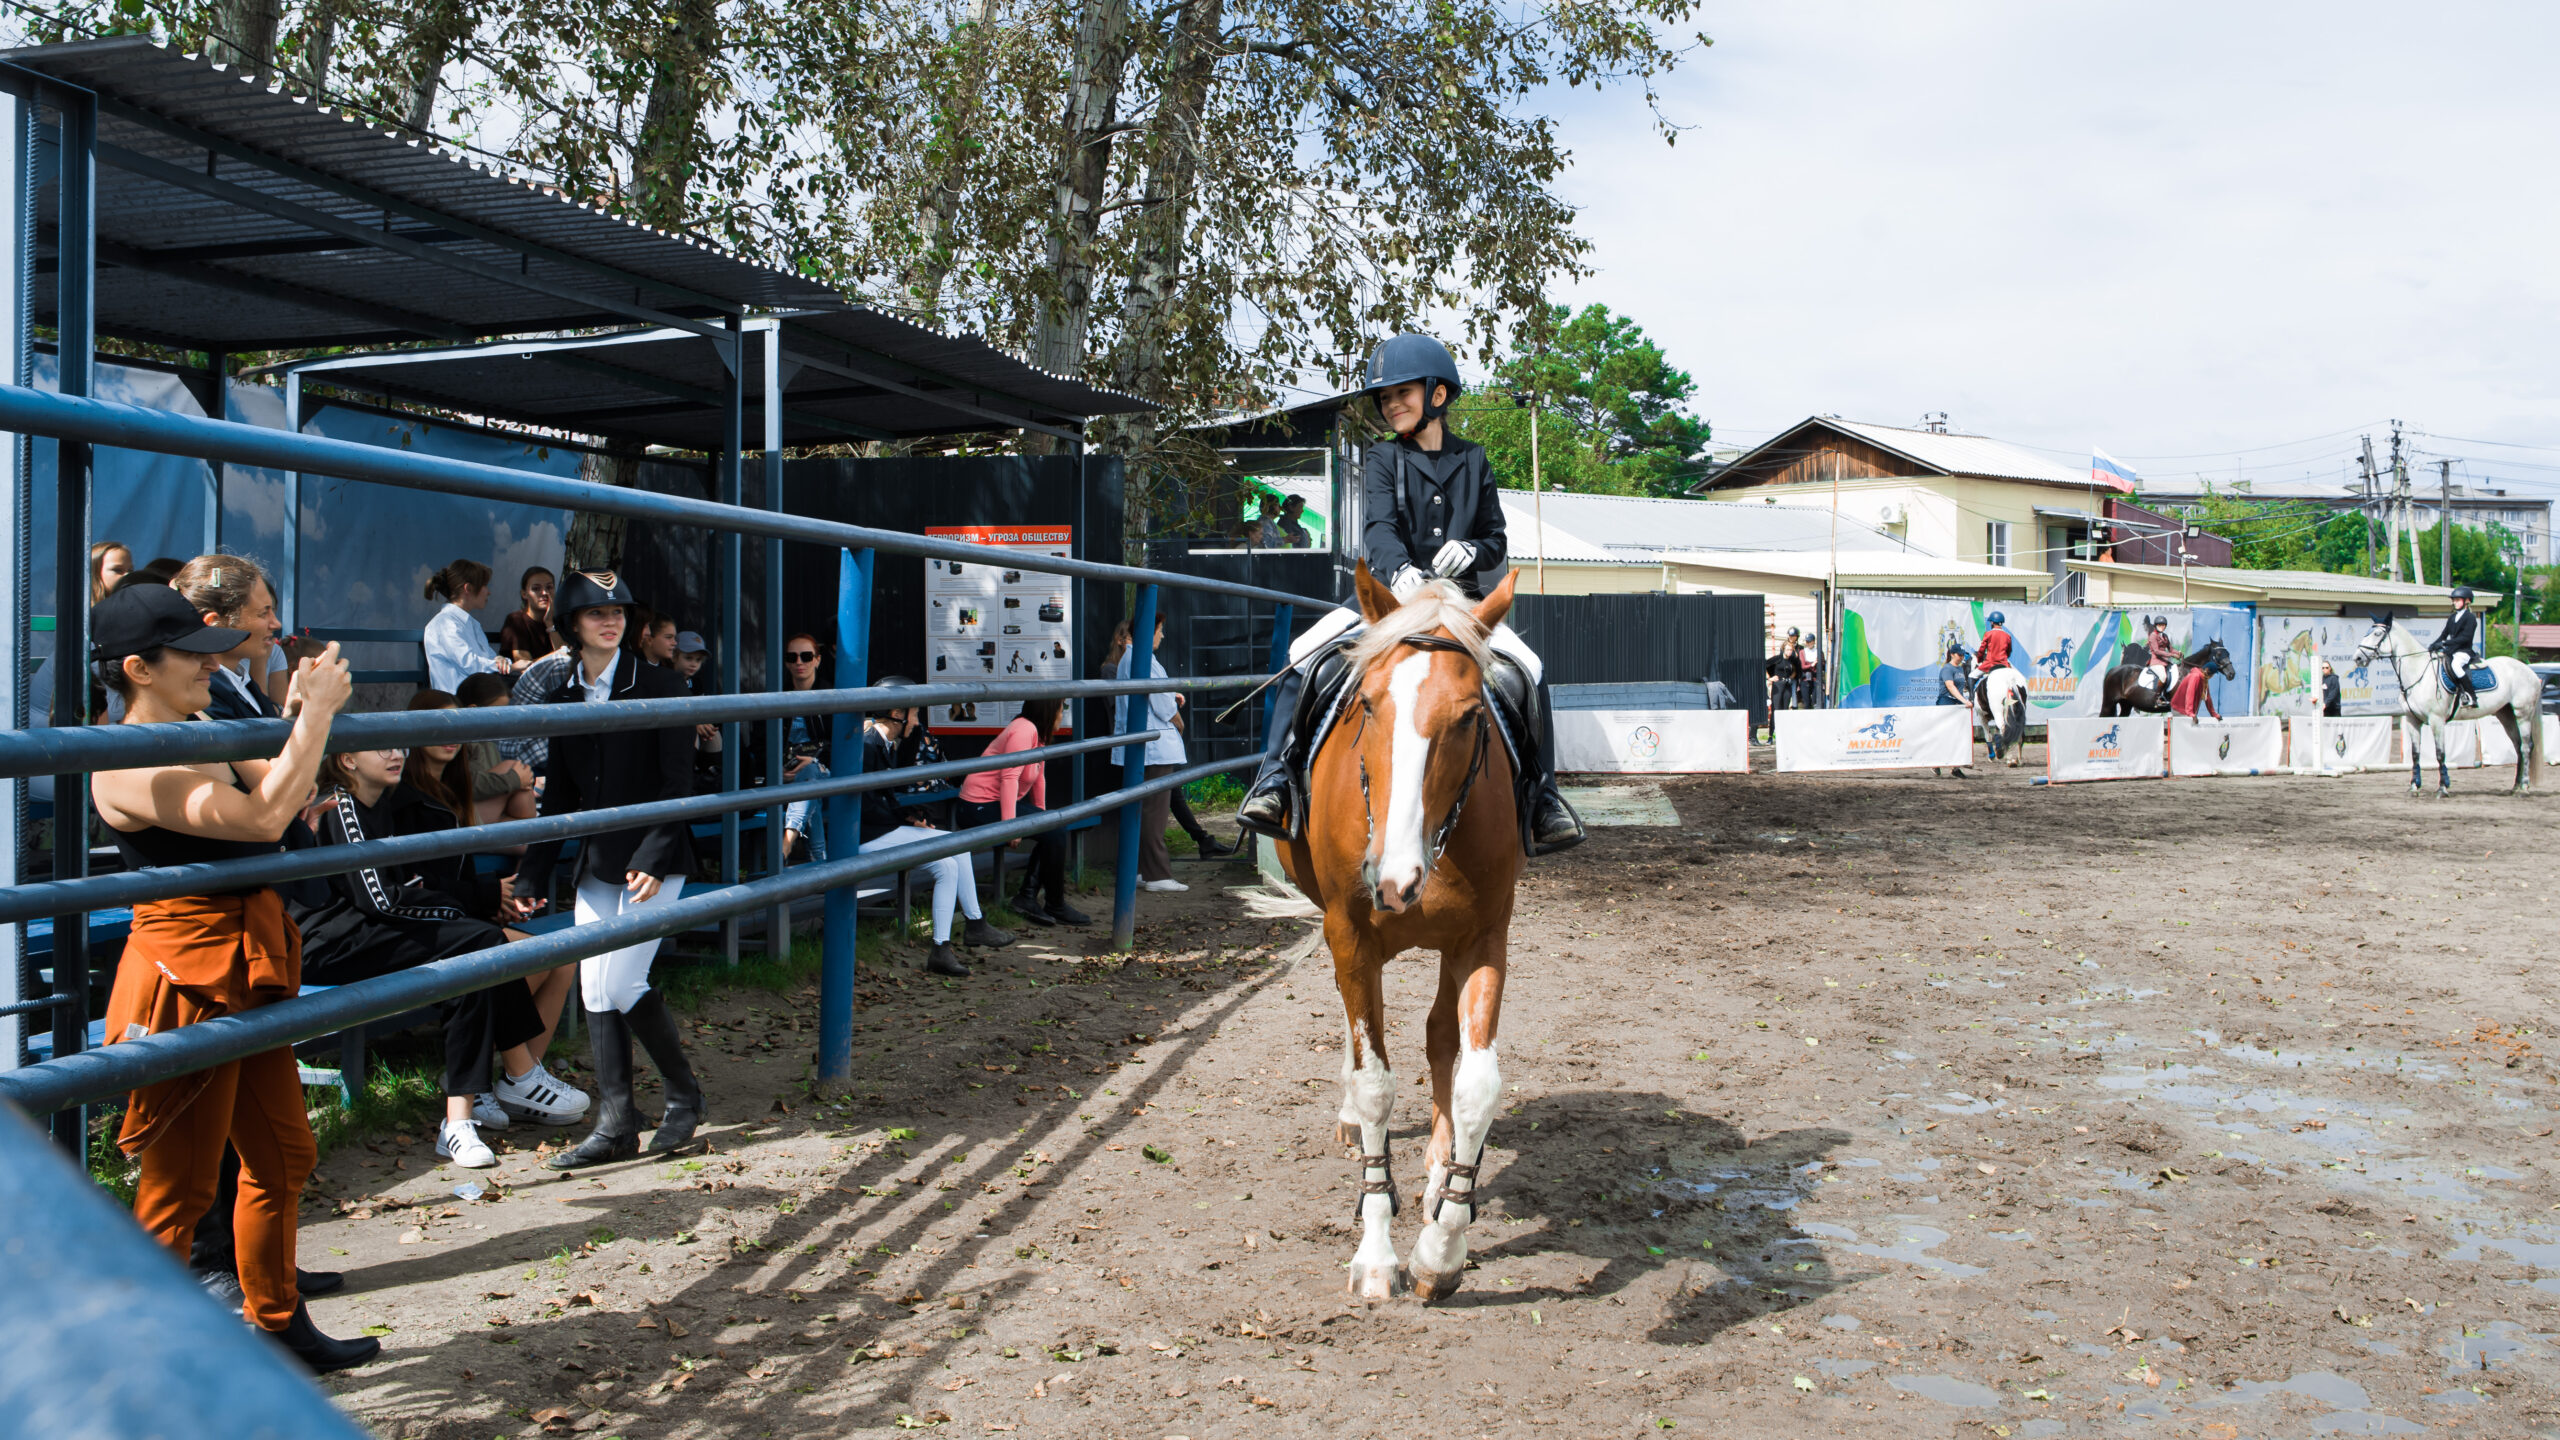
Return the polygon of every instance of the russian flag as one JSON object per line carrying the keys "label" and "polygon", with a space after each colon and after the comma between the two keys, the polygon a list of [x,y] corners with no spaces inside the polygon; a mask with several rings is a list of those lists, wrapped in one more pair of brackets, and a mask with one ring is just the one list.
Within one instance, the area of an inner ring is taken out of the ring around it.
{"label": "russian flag", "polygon": [[2138,476],[2134,470],[2094,447],[2090,473],[2093,482],[2130,493],[2138,490]]}

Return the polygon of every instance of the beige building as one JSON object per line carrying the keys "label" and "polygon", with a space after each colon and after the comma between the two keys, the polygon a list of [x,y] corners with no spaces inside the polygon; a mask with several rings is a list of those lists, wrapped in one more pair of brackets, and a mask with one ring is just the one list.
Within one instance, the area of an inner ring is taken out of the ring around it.
{"label": "beige building", "polygon": [[1552,492],[1542,495],[1503,491],[1510,560],[1523,594],[1740,593],[1765,596],[1764,619],[1773,637],[1791,626],[1810,634],[1824,634],[1825,599],[1835,590],[1855,589],[2022,600],[2042,593],[2051,582],[2044,572],[1935,557],[1876,527],[1845,519],[1835,525],[1830,512],[1761,504]]}
{"label": "beige building", "polygon": [[2108,518],[2108,500],[2125,495],[2124,489],[1995,439],[1934,429],[1909,429],[1817,416],[1799,423],[1715,472],[1700,491],[1727,502],[1815,508],[1872,527],[1923,552],[1955,561],[2044,573],[2047,581],[2037,594],[2065,604],[2078,597],[2066,560],[2090,556],[2091,524]]}
{"label": "beige building", "polygon": [[[2338,616],[2353,618],[2386,611],[2397,616],[2443,616],[2452,610],[2448,588],[2328,572],[2144,565],[2071,560],[2070,571],[2085,576],[2088,604],[2134,608],[2147,604],[2251,605],[2259,615]],[[2484,613],[2494,609],[2505,597],[2485,590],[2477,592],[2474,605]]]}

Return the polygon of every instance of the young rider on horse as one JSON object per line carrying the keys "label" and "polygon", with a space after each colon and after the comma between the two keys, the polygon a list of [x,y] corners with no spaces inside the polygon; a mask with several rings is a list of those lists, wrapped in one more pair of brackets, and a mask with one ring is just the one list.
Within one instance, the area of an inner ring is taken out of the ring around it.
{"label": "young rider on horse", "polygon": [[[1481,445],[1447,434],[1442,417],[1460,389],[1457,365],[1447,348],[1428,336],[1407,333],[1385,341],[1369,359],[1364,388],[1397,438],[1368,448],[1362,484],[1365,559],[1399,600],[1408,599],[1434,578],[1453,580],[1471,599],[1481,599],[1506,560],[1506,533],[1498,486]],[[1297,714],[1305,670],[1295,666],[1279,683],[1264,761],[1236,814],[1243,829],[1287,839],[1295,816]],[[1541,697],[1533,694],[1521,719],[1536,732],[1520,736],[1523,791],[1529,796],[1531,851],[1542,855],[1585,839],[1581,823],[1558,793],[1542,740],[1546,724]],[[1506,624],[1491,635],[1492,649],[1513,659],[1533,681],[1543,672],[1539,660]]]}
{"label": "young rider on horse", "polygon": [[2467,674],[2479,662],[2481,633],[2479,616],[2472,608],[2473,592],[2469,586],[2457,586],[2451,592],[2454,607],[2438,637],[2429,648],[2431,653],[2442,656],[2446,674],[2457,697],[2466,696],[2469,690]]}
{"label": "young rider on horse", "polygon": [[2005,615],[1995,610],[1987,616],[1988,627],[1983,634],[1976,658],[1976,685],[1992,671],[2001,668],[2015,668],[2011,658],[2015,639],[2005,628]]}
{"label": "young rider on horse", "polygon": [[2145,669],[2145,678],[2150,679],[2156,671],[2157,678],[2151,681],[2154,692],[2166,693],[2171,686],[2180,657],[2170,639],[2165,618],[2153,617],[2147,639],[2148,659]]}

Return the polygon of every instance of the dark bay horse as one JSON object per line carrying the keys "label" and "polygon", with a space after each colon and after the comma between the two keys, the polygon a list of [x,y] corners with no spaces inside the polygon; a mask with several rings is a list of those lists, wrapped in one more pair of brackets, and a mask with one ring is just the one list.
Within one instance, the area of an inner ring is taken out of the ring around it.
{"label": "dark bay horse", "polygon": [[2124,648],[2124,662],[2109,670],[2104,678],[2099,717],[2110,718],[2138,713],[2167,713],[2170,695],[2180,674],[2188,668],[2202,668],[2219,674],[2228,681],[2237,679],[2236,669],[2223,642],[2215,640],[2182,659],[2172,673],[2169,690],[2156,689],[2143,681],[2147,657],[2140,646],[2128,643]]}
{"label": "dark bay horse", "polygon": [[[1515,886],[1525,860],[1510,760],[1484,690],[1489,635],[1511,608],[1516,570],[1484,601],[1471,605],[1453,583],[1435,582],[1400,606],[1362,563],[1355,578],[1368,628],[1349,651],[1356,690],[1309,765],[1308,818],[1301,837],[1278,847],[1287,876],[1321,911],[1346,1017],[1345,1086],[1337,1133],[1359,1156],[1362,1236],[1347,1278],[1351,1293],[1373,1301],[1391,1297],[1405,1278],[1424,1301],[1454,1294],[1463,1276],[1479,1163],[1501,1097],[1496,1042]],[[1388,1058],[1383,971],[1388,960],[1417,947],[1439,952],[1439,984],[1425,1033],[1433,1116],[1420,1231],[1407,1266],[1400,1268],[1390,1229],[1399,1206],[1388,1149],[1388,1124],[1398,1085]]]}

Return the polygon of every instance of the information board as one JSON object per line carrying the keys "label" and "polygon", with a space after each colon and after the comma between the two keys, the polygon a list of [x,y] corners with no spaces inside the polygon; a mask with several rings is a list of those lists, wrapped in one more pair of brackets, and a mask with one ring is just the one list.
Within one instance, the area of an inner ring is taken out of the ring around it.
{"label": "information board", "polygon": [[[926,558],[926,683],[1074,679],[1072,593],[1068,578],[1036,568],[1042,559],[1071,557],[1073,541],[1071,525],[1008,526],[927,526],[929,537],[955,539],[1011,553],[995,564]],[[935,731],[995,734],[1019,712],[1016,702],[964,703],[929,707],[928,720]],[[1072,706],[1062,716],[1057,735],[1071,734]]]}

